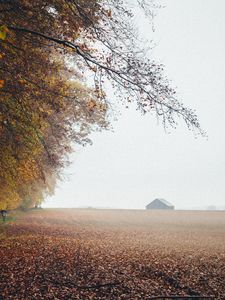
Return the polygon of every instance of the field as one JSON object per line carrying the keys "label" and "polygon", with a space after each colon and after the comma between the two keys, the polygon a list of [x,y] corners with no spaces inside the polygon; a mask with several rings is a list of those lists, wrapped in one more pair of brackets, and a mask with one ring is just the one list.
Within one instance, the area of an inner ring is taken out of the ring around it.
{"label": "field", "polygon": [[122,210],[67,209],[47,209],[20,213],[4,224],[0,224],[0,299],[83,299],[149,299],[154,296],[167,295],[213,296],[217,299],[225,299],[225,212],[181,211],[146,211]]}

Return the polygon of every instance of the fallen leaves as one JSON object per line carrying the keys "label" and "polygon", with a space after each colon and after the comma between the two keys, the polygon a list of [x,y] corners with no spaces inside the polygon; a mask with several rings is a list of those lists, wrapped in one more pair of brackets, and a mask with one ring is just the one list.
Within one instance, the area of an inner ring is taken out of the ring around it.
{"label": "fallen leaves", "polygon": [[6,35],[9,31],[10,30],[6,27],[8,26],[2,25],[0,27],[0,38],[1,40],[5,40],[6,39]]}
{"label": "fallen leaves", "polygon": [[2,79],[0,81],[0,88],[3,88],[4,86],[5,81]]}
{"label": "fallen leaves", "polygon": [[[221,300],[225,290],[225,251],[224,234],[225,222],[224,214],[220,213],[211,215],[211,220],[204,212],[199,212],[199,218],[189,212],[188,222],[184,220],[182,212],[162,213],[115,211],[87,210],[77,210],[46,210],[35,212],[30,212],[24,215],[15,223],[5,226],[1,226],[0,231],[4,230],[0,242],[0,264],[1,274],[0,281],[1,299],[130,299],[147,299],[152,296],[163,295],[212,295]],[[201,226],[208,220],[207,226]]]}

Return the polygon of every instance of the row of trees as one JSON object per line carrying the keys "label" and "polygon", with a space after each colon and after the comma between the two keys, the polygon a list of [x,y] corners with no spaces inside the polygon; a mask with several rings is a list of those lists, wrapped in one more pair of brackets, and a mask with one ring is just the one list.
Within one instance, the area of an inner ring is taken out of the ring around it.
{"label": "row of trees", "polygon": [[[88,30],[89,24],[81,21],[71,10],[70,4],[62,1],[5,1],[1,5],[1,41],[0,45],[1,61],[1,81],[2,79],[0,106],[0,146],[1,150],[0,163],[1,170],[0,175],[0,208],[30,207],[41,202],[46,194],[53,193],[56,181],[60,176],[60,172],[68,162],[67,155],[71,150],[71,141],[83,144],[88,142],[87,137],[91,129],[107,128],[106,115],[106,105],[98,96],[95,90],[88,88],[83,82],[82,68],[78,69],[78,62],[71,63],[71,59],[74,55],[55,45],[49,40],[44,39],[40,36],[17,30],[17,28],[27,28],[43,32],[47,35],[76,40],[81,33]],[[98,22],[95,13],[99,8],[95,6],[97,1],[92,1],[93,22]]]}
{"label": "row of trees", "polygon": [[[132,12],[124,0],[39,0],[35,1],[23,0],[6,0],[0,2],[0,107],[0,209],[10,209],[18,207],[28,207],[39,204],[46,195],[54,192],[54,188],[62,170],[68,163],[68,155],[71,151],[71,142],[85,144],[89,142],[88,136],[91,131],[108,128],[107,116],[109,112],[110,102],[103,86],[109,81],[117,93],[129,102],[136,101],[139,109],[144,113],[152,109],[161,118],[164,126],[176,124],[175,115],[182,116],[189,127],[200,128],[196,115],[176,100],[174,91],[162,75],[163,68],[146,57],[138,45],[138,38],[132,23]],[[137,0],[137,4],[152,18],[152,3]]]}

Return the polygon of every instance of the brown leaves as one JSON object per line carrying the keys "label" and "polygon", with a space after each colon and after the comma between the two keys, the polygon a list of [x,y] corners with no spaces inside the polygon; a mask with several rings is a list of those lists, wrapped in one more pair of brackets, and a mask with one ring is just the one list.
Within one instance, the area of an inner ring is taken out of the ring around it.
{"label": "brown leaves", "polygon": [[112,16],[112,10],[108,10],[107,13],[107,15],[110,19]]}
{"label": "brown leaves", "polygon": [[[4,299],[88,299],[148,299],[152,296],[163,295],[215,295],[219,300],[223,295],[225,286],[223,273],[225,254],[224,232],[225,224],[223,214],[215,213],[209,217],[208,213],[199,212],[198,217],[192,213],[172,212],[119,211],[64,209],[66,210],[46,210],[31,212],[20,216],[18,222],[8,226],[5,235],[1,237],[0,246],[0,266],[1,270],[0,287]],[[207,228],[202,226],[207,221]]]}

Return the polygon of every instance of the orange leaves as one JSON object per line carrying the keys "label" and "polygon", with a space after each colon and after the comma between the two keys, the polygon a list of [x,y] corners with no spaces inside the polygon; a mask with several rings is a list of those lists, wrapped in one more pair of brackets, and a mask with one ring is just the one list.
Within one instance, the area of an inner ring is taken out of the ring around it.
{"label": "orange leaves", "polygon": [[18,82],[21,84],[25,84],[26,82],[27,81],[23,79],[19,79]]}
{"label": "orange leaves", "polygon": [[0,82],[0,88],[3,88],[5,83],[5,80],[1,79]]}

